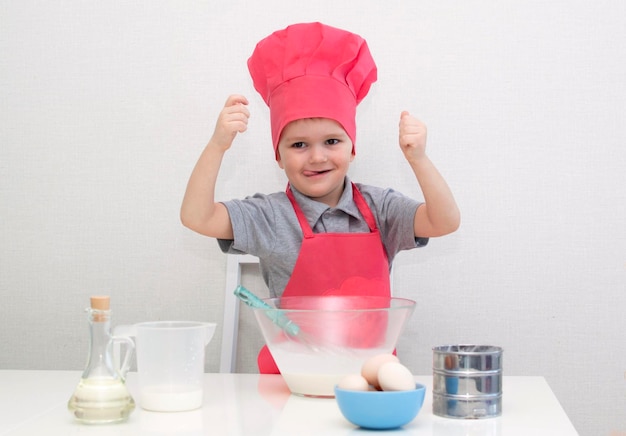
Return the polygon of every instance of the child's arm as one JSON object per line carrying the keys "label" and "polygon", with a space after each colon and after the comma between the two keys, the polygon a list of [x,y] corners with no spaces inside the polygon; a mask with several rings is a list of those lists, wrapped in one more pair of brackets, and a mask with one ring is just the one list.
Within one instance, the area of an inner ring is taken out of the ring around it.
{"label": "child's arm", "polygon": [[400,146],[415,175],[423,193],[426,202],[417,209],[414,222],[415,237],[435,237],[454,232],[460,226],[460,213],[452,193],[444,179],[425,153],[426,141],[426,126],[406,111],[403,111],[400,118],[399,129],[399,140]]}
{"label": "child's arm", "polygon": [[191,174],[183,200],[180,215],[183,225],[201,234],[221,239],[233,239],[232,227],[226,207],[221,203],[216,203],[214,198],[216,181],[224,153],[230,148],[234,139],[238,132],[244,132],[247,128],[249,112],[246,106],[248,102],[244,96],[238,95],[230,95],[227,100],[218,118],[214,133],[199,158]]}

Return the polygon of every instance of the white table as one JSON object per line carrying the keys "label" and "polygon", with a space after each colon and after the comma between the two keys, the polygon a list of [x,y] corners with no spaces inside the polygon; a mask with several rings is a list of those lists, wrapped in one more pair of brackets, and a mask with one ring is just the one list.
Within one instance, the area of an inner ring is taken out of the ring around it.
{"label": "white table", "polygon": [[[195,411],[174,413],[160,413],[143,411],[139,404],[126,423],[98,426],[89,426],[76,423],[67,408],[67,403],[82,373],[75,371],[50,371],[0,370],[0,435],[133,435],[220,435],[317,435],[354,435],[362,433],[380,433],[358,429],[343,418],[334,399],[315,399],[298,397],[290,394],[281,376],[249,374],[205,374],[205,395],[203,407]],[[416,376],[416,381],[427,386],[427,393],[423,407],[415,419],[394,434],[456,436],[478,435],[483,436],[503,435],[508,436],[572,436],[578,434],[543,377],[503,376],[503,416],[479,420],[460,420],[437,417],[432,414],[432,376]],[[137,400],[136,374],[130,372],[127,382],[131,394]]]}

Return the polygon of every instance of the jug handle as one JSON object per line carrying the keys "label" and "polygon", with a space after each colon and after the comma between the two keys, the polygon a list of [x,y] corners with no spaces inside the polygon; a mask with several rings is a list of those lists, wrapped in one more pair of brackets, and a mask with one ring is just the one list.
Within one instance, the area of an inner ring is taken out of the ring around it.
{"label": "jug handle", "polygon": [[216,323],[212,323],[208,322],[210,323],[204,323],[205,331],[205,339],[204,344],[205,346],[209,344],[211,340],[214,335],[215,329],[217,324]]}
{"label": "jug handle", "polygon": [[[131,337],[136,335],[134,330],[134,326],[119,326],[114,329],[114,333],[109,344],[113,349],[111,354],[114,358],[115,366],[122,379],[125,379],[130,367],[132,356],[135,350],[135,344]],[[121,357],[121,345],[126,345],[125,353],[122,360]]]}

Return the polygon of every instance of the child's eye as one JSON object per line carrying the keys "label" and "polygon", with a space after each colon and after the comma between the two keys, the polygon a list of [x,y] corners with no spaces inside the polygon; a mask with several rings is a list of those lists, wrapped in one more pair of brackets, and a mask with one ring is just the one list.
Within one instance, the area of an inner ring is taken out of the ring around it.
{"label": "child's eye", "polygon": [[338,139],[333,138],[325,141],[327,145],[335,145],[339,143],[341,141]]}
{"label": "child's eye", "polygon": [[307,145],[303,142],[296,142],[291,145],[292,148],[298,148],[296,149],[303,148]]}

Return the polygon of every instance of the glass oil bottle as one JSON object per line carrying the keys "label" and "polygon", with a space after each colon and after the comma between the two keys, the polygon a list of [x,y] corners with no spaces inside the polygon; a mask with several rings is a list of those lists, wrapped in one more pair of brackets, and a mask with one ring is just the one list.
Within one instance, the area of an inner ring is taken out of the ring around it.
{"label": "glass oil bottle", "polygon": [[[68,403],[68,409],[79,422],[87,424],[102,424],[126,421],[135,407],[135,403],[126,386],[124,378],[129,366],[131,356],[134,350],[134,343],[130,338],[122,337],[112,337],[110,327],[110,298],[106,296],[95,296],[90,298],[91,306],[87,309],[90,335],[90,344],[87,364],[80,381]],[[115,364],[113,358],[113,344],[119,342],[126,344],[126,355],[120,369]]]}

